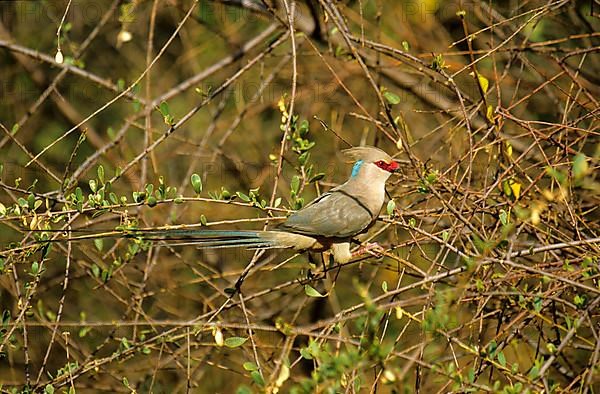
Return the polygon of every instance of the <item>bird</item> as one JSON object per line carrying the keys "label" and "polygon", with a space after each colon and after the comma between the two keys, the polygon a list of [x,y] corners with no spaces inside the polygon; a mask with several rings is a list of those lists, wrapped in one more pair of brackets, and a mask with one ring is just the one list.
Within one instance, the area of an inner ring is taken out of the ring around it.
{"label": "bird", "polygon": [[370,146],[361,146],[343,150],[342,154],[354,162],[349,179],[344,183],[319,196],[299,210],[293,213],[273,230],[256,231],[246,230],[169,229],[154,232],[150,230],[133,233],[145,240],[175,241],[186,244],[192,244],[199,248],[292,249],[299,252],[311,251],[316,252],[330,252],[335,262],[341,264],[349,262],[354,256],[350,249],[350,243],[355,236],[365,232],[374,224],[385,201],[385,185],[389,177],[400,169],[399,163],[381,149]]}

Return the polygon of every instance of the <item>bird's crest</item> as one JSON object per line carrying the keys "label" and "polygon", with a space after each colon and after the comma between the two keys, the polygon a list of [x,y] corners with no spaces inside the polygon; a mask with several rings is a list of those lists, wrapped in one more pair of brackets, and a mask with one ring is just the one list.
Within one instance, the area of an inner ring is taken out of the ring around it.
{"label": "bird's crest", "polygon": [[389,163],[393,160],[387,153],[378,148],[369,146],[362,146],[343,150],[342,154],[350,160],[348,161],[355,162],[359,161],[368,162],[376,162],[382,160]]}

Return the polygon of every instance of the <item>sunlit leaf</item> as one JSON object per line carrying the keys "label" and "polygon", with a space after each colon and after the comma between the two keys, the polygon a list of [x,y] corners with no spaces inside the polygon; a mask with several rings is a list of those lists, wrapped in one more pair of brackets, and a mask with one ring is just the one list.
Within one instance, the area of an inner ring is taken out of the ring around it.
{"label": "sunlit leaf", "polygon": [[392,216],[394,213],[396,206],[395,202],[392,198],[388,203],[386,208],[388,215]]}
{"label": "sunlit leaf", "polygon": [[509,182],[512,193],[515,198],[515,199],[519,199],[519,198],[521,194],[521,189],[522,185],[518,182],[513,180]]}
{"label": "sunlit leaf", "polygon": [[394,105],[399,104],[401,100],[400,101],[400,97],[396,94],[389,91],[385,91],[383,94],[384,97],[389,104]]}
{"label": "sunlit leaf", "polygon": [[197,174],[195,173],[191,175],[191,181],[192,187],[194,191],[196,194],[200,194],[202,190],[203,187],[201,177]]}
{"label": "sunlit leaf", "polygon": [[94,244],[96,248],[99,252],[102,252],[103,248],[103,239],[101,238],[97,238],[95,239],[94,240]]}
{"label": "sunlit leaf", "polygon": [[493,108],[491,104],[487,106],[486,113],[486,117],[490,123],[494,123]]}
{"label": "sunlit leaf", "polygon": [[579,152],[575,157],[573,162],[572,169],[573,177],[578,180],[584,177],[588,174],[589,168],[587,160],[585,155]]}
{"label": "sunlit leaf", "polygon": [[289,368],[286,364],[282,364],[281,367],[279,375],[275,383],[276,388],[277,387],[281,387],[286,380],[290,377],[290,372]]}
{"label": "sunlit leaf", "polygon": [[488,88],[489,86],[489,82],[487,78],[482,75],[478,73],[477,72],[477,76],[478,82],[484,94],[487,93]]}
{"label": "sunlit leaf", "polygon": [[307,296],[312,297],[326,297],[320,293],[315,289],[309,285],[307,283],[304,287],[305,293]]}

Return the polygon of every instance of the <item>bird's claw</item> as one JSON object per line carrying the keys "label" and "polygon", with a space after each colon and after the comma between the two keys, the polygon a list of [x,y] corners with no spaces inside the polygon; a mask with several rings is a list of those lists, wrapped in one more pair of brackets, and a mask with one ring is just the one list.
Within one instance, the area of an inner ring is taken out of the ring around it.
{"label": "bird's claw", "polygon": [[366,243],[365,245],[361,245],[356,251],[352,253],[352,257],[354,258],[367,253],[379,258],[383,256],[384,248],[377,243],[376,242],[374,243]]}

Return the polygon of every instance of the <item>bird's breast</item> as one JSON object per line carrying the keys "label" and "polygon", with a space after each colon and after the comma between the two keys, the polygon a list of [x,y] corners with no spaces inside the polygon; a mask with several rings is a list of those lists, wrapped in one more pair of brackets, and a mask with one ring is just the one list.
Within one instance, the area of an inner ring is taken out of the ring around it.
{"label": "bird's breast", "polygon": [[353,188],[354,190],[353,194],[358,201],[368,209],[372,217],[374,218],[378,216],[383,204],[385,197],[385,187],[373,187],[374,185],[364,184],[360,184]]}

